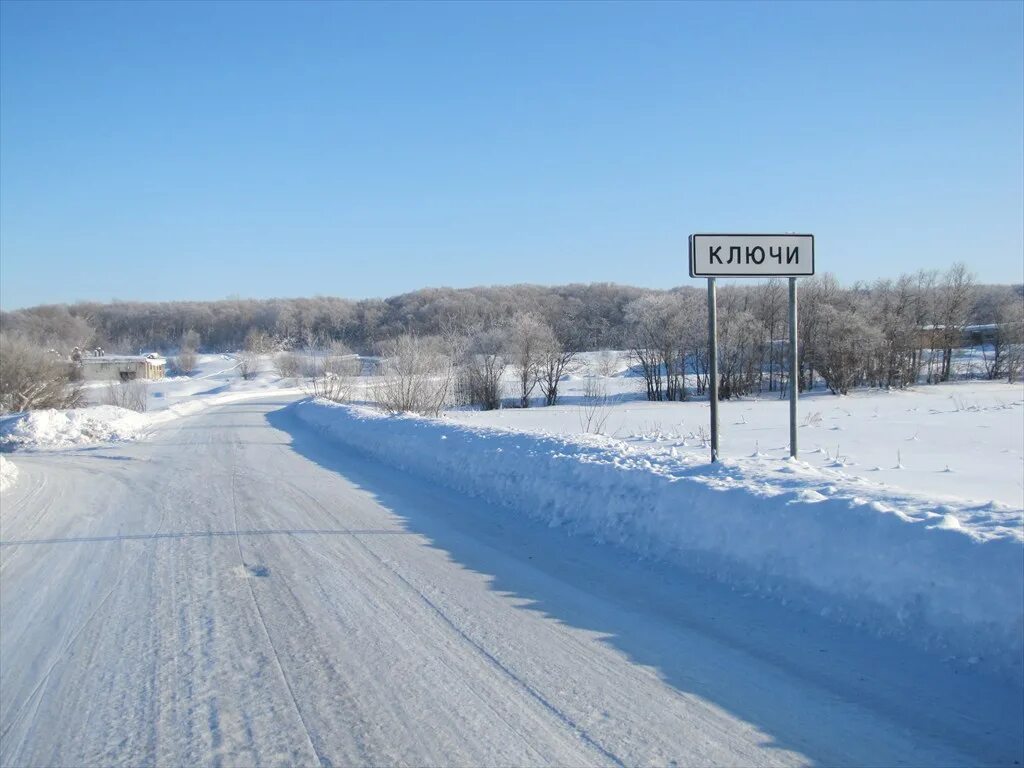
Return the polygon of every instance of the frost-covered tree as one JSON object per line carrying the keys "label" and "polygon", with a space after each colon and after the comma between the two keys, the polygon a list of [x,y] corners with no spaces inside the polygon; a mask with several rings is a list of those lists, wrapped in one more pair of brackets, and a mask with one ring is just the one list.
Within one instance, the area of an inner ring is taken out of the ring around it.
{"label": "frost-covered tree", "polygon": [[884,345],[883,332],[866,317],[851,307],[840,308],[827,306],[822,309],[820,317],[820,335],[816,336],[814,347],[814,356],[818,372],[831,392],[844,395],[866,378],[868,367],[876,351]]}
{"label": "frost-covered tree", "polygon": [[1022,359],[1024,355],[1024,297],[1003,297],[991,310],[992,323],[988,335],[989,343],[982,346],[985,377],[992,380],[1006,377],[1011,384],[1019,378]]}
{"label": "frost-covered tree", "polygon": [[411,412],[435,417],[447,403],[451,390],[453,375],[452,361],[446,356],[444,342],[438,337],[421,337],[411,334],[405,334],[381,344],[381,359],[377,379],[374,383],[373,396],[378,406],[391,413]]}
{"label": "frost-covered tree", "polygon": [[782,345],[777,343],[782,337],[787,320],[787,288],[781,279],[773,278],[755,287],[755,299],[753,312],[760,324],[764,357],[764,362],[758,379],[763,381],[765,368],[767,369],[768,383],[768,392],[775,391],[782,367],[781,355]]}
{"label": "frost-covered tree", "polygon": [[956,263],[943,276],[938,291],[938,299],[939,337],[942,353],[941,369],[939,377],[941,381],[948,381],[952,372],[952,360],[953,348],[960,347],[971,304],[974,279],[964,263]]}
{"label": "frost-covered tree", "polygon": [[573,341],[562,339],[551,330],[542,341],[538,382],[545,399],[545,404],[549,406],[557,404],[558,398],[559,384],[563,376],[571,371],[578,351]]}
{"label": "frost-covered tree", "polygon": [[186,375],[190,373],[195,369],[198,358],[197,352],[200,344],[200,335],[195,331],[191,329],[182,335],[179,345],[179,351],[174,361],[177,371],[182,374]]}
{"label": "frost-covered tree", "polygon": [[544,319],[538,315],[530,313],[521,313],[514,316],[509,326],[508,339],[509,360],[516,374],[519,406],[526,409],[530,403],[530,397],[538,382],[545,356],[545,350],[553,344],[554,332]]}
{"label": "frost-covered tree", "polygon": [[502,378],[508,365],[509,336],[506,328],[499,326],[477,328],[469,337],[460,367],[461,387],[469,404],[478,405],[484,410],[500,409],[502,400]]}
{"label": "frost-covered tree", "polygon": [[82,404],[83,398],[80,386],[74,379],[73,367],[69,361],[54,351],[47,350],[18,334],[0,332],[0,412],[15,412],[51,408],[71,408]]}

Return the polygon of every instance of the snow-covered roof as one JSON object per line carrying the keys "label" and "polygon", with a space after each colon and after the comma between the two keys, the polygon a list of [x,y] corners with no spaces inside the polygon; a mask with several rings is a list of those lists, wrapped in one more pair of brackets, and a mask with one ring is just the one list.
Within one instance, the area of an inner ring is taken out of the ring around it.
{"label": "snow-covered roof", "polygon": [[155,354],[145,355],[105,355],[99,356],[83,356],[81,362],[84,364],[95,364],[107,362],[118,363],[137,363],[144,362],[156,365],[166,365],[166,359],[161,356]]}

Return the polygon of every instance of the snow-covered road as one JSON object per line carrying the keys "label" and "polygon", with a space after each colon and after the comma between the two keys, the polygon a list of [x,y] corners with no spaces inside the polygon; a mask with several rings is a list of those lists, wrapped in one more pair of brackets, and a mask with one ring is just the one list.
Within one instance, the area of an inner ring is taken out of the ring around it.
{"label": "snow-covered road", "polygon": [[646,563],[414,479],[333,445],[302,424],[281,397],[234,403],[167,424],[149,442],[18,457],[19,484],[4,495],[0,527],[0,763],[4,766],[105,765],[792,765],[1012,765],[1023,759],[1021,690],[865,634],[706,582],[669,566]]}

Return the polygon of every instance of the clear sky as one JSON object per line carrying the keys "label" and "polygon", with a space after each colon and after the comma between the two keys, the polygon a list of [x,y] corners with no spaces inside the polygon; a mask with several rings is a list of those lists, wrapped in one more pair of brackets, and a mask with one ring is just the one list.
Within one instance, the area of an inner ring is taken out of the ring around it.
{"label": "clear sky", "polygon": [[804,231],[816,234],[818,268],[848,283],[966,260],[983,282],[1024,281],[1024,3],[481,3],[23,3],[6,0],[0,4],[0,302],[5,308],[78,299],[194,299],[309,295],[386,296],[425,286],[610,281],[657,287],[687,284],[686,236],[693,231]]}

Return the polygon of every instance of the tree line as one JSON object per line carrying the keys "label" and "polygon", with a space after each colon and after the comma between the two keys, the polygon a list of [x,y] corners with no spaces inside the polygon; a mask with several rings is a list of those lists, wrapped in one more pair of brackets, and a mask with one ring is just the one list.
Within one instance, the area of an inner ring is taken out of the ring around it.
{"label": "tree line", "polygon": [[[297,350],[333,350],[325,359],[344,359],[350,351],[382,357],[397,380],[388,399],[426,411],[399,373],[409,368],[423,381],[443,382],[443,390],[425,396],[430,403],[464,403],[492,409],[507,400],[525,407],[538,395],[546,405],[558,401],[558,383],[582,350],[629,349],[647,399],[677,401],[704,394],[709,384],[706,291],[692,286],[660,291],[604,283],[550,287],[518,285],[462,289],[425,289],[382,300],[350,300],[328,297],[200,302],[121,302],[39,306],[0,314],[5,347],[64,355],[74,346],[120,352],[158,351],[175,356],[182,372],[194,365],[196,350],[245,351],[249,355],[274,353],[287,371],[299,364],[286,356]],[[829,274],[800,280],[798,385],[802,391],[820,384],[841,395],[858,386],[905,387],[914,383],[947,381],[954,375],[954,350],[971,343],[971,328],[981,354],[978,375],[1015,380],[1021,374],[1024,327],[1024,288],[1019,285],[977,285],[966,266],[959,263],[944,271],[931,270],[845,287]],[[788,324],[786,283],[779,279],[719,285],[719,391],[723,399],[760,392],[782,392],[790,385],[787,364]],[[10,394],[0,392],[5,409],[18,407]],[[505,392],[508,371],[514,371],[515,392]],[[1,377],[12,381],[26,377],[8,372]]]}

